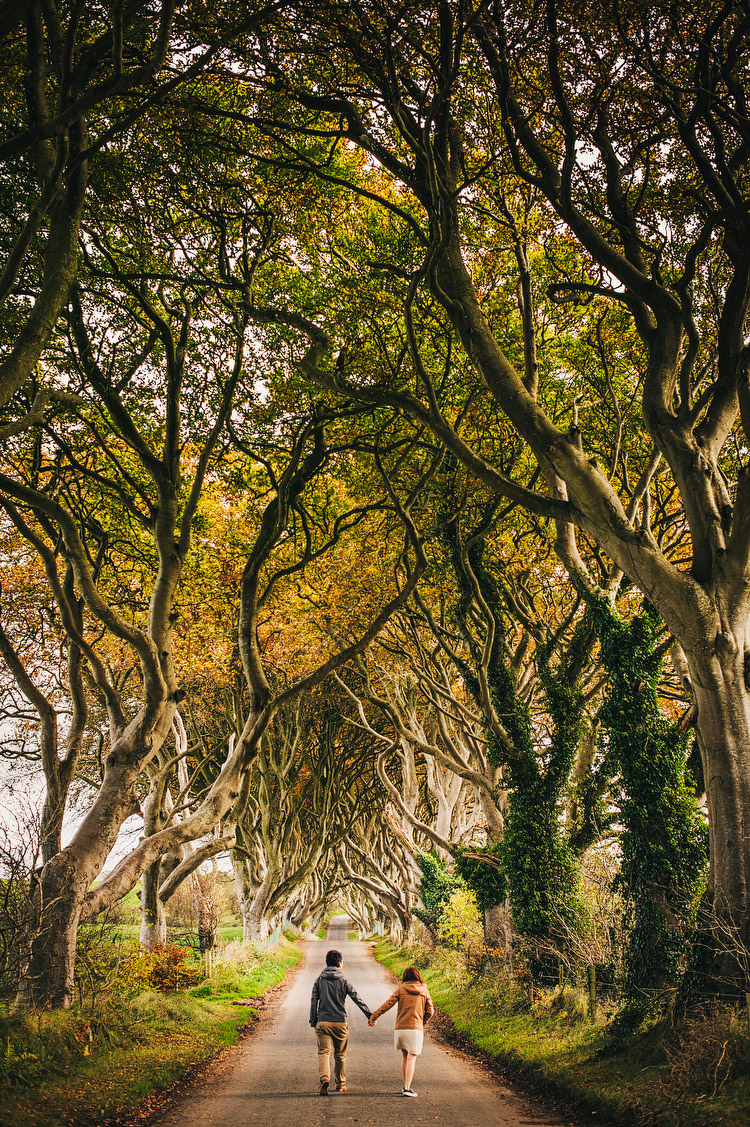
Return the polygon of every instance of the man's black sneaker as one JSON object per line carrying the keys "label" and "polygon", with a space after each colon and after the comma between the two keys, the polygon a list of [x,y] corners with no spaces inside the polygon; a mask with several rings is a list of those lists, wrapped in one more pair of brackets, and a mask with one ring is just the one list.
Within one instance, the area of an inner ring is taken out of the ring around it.
{"label": "man's black sneaker", "polygon": [[329,1087],[329,1080],[323,1080],[320,1085],[319,1094],[321,1096],[327,1096]]}

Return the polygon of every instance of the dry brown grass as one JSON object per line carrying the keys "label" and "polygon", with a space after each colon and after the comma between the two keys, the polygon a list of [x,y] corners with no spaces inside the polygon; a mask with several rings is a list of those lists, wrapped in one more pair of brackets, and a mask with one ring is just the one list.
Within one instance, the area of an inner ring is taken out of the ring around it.
{"label": "dry brown grass", "polygon": [[[743,1016],[734,1008],[718,1004],[710,1004],[686,1018],[675,1031],[674,1038],[666,1040],[665,1051],[670,1065],[669,1074],[675,1098],[702,1093],[705,1099],[714,1099],[730,1079],[750,1078],[750,1038],[743,1028]],[[748,1019],[744,1014],[744,1025]]]}

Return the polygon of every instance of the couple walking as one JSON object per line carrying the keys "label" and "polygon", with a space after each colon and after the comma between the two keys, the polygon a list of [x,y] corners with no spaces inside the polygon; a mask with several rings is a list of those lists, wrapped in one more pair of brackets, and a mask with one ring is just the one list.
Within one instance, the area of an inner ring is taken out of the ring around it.
{"label": "couple walking", "polygon": [[320,1085],[319,1094],[323,1096],[328,1094],[330,1083],[330,1053],[334,1053],[334,1078],[336,1091],[346,1092],[345,1070],[348,1033],[345,1005],[347,996],[359,1007],[368,1019],[368,1024],[373,1028],[378,1018],[389,1009],[397,1005],[394,1047],[402,1052],[403,1096],[416,1097],[417,1093],[411,1089],[417,1057],[422,1051],[424,1026],[435,1010],[427,988],[417,968],[409,967],[404,970],[402,980],[391,996],[374,1012],[364,1003],[342,972],[343,956],[338,950],[329,950],[326,956],[326,966],[313,985],[311,1001],[310,1024],[316,1031]]}

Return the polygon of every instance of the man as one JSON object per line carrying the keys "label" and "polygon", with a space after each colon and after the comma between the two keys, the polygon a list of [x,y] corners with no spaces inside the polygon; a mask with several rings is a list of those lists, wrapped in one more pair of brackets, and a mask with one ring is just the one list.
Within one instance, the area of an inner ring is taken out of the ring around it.
{"label": "man", "polygon": [[318,1067],[320,1083],[319,1095],[326,1096],[330,1085],[330,1052],[334,1052],[334,1076],[336,1091],[346,1092],[346,1078],[345,1071],[348,1040],[348,1026],[345,1006],[347,995],[351,998],[369,1020],[371,1012],[341,971],[343,960],[341,952],[329,949],[326,956],[326,966],[314,983],[311,996],[310,1025],[316,1030]]}

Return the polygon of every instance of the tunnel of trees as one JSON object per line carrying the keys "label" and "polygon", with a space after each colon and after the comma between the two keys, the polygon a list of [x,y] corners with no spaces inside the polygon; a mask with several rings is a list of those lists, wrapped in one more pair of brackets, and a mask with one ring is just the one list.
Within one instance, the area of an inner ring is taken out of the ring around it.
{"label": "tunnel of trees", "polygon": [[[0,210],[0,732],[6,793],[25,794],[26,842],[6,831],[6,891],[14,848],[29,855],[16,1007],[70,1006],[78,928],[140,886],[143,945],[163,942],[168,901],[215,857],[232,870],[247,940],[263,939],[279,919],[319,921],[335,897],[365,932],[380,922],[399,936],[424,919],[439,881],[463,881],[482,908],[487,945],[523,951],[540,968],[576,960],[593,925],[586,883],[592,856],[608,858],[621,902],[623,985],[630,1002],[680,980],[742,993],[750,947],[750,255],[750,3],[676,0],[249,2],[26,0],[1,5]],[[139,839],[124,847],[120,829],[139,816]]]}

